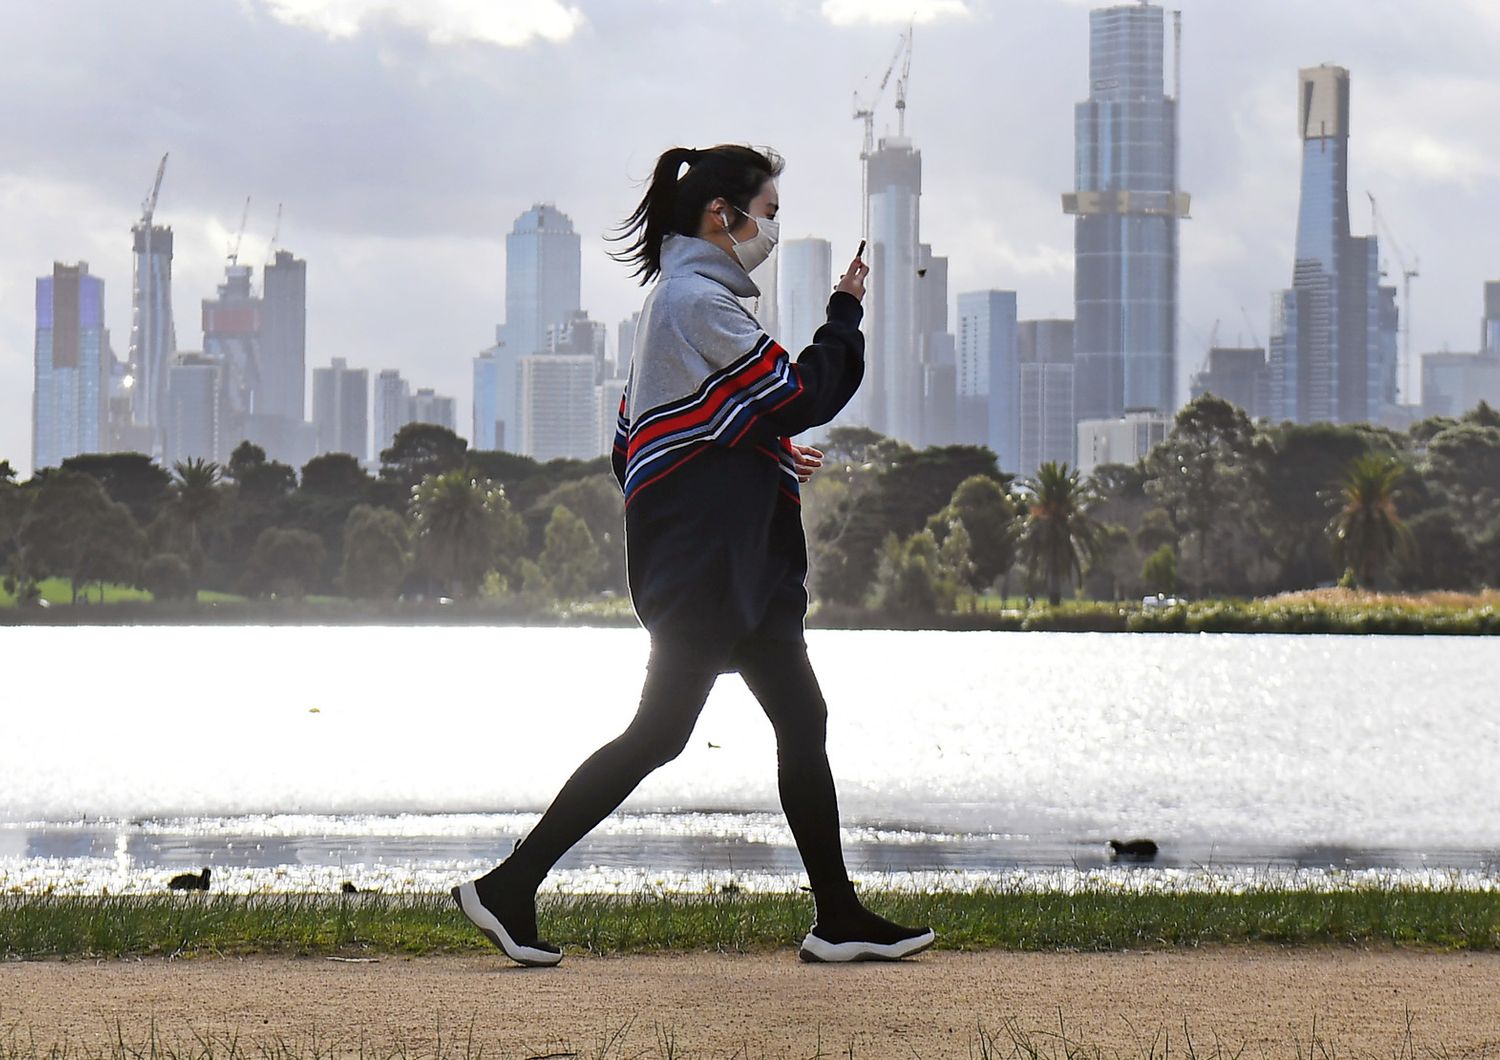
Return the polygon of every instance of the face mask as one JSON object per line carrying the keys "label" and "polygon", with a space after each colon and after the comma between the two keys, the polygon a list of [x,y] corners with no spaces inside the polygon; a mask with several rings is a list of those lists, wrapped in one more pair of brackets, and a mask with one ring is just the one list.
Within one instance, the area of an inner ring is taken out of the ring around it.
{"label": "face mask", "polygon": [[757,234],[745,240],[736,240],[732,233],[728,222],[721,213],[720,218],[724,223],[726,232],[734,245],[734,252],[747,273],[752,271],[767,259],[776,245],[779,237],[779,224],[776,220],[759,217],[752,217],[745,211],[733,206],[734,209],[755,221],[758,229]]}

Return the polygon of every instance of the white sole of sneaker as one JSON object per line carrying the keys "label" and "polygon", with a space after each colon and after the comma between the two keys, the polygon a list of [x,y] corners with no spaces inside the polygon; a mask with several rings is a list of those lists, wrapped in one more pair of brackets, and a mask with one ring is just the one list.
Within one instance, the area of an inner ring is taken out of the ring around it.
{"label": "white sole of sneaker", "polygon": [[496,917],[485,908],[479,900],[473,882],[468,882],[449,890],[467,918],[511,959],[524,966],[552,966],[558,964],[563,957],[560,953],[517,944]]}
{"label": "white sole of sneaker", "polygon": [[830,963],[870,960],[898,960],[929,948],[935,942],[935,931],[929,930],[923,934],[891,944],[881,944],[857,941],[841,943],[831,943],[818,937],[810,932],[803,941],[798,954],[804,961]]}

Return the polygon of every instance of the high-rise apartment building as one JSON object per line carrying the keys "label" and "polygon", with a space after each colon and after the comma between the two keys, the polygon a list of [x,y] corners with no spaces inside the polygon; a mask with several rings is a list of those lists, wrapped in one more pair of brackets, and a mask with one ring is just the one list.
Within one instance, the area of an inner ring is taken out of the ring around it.
{"label": "high-rise apartment building", "polygon": [[474,449],[514,451],[518,448],[519,430],[516,396],[517,358],[502,341],[478,354],[472,361],[472,445]]}
{"label": "high-rise apartment building", "polygon": [[571,313],[562,321],[550,326],[547,331],[546,352],[554,354],[587,355],[593,357],[596,367],[595,383],[602,382],[608,373],[607,346],[607,330],[604,323],[590,320],[587,311],[578,310]]}
{"label": "high-rise apartment building", "polygon": [[518,381],[520,402],[520,425],[519,452],[540,461],[562,458],[590,459],[598,455],[598,397],[595,379],[595,357],[591,354],[538,354],[520,358],[518,362]]}
{"label": "high-rise apartment building", "polygon": [[580,307],[581,267],[580,239],[569,217],[550,203],[538,203],[519,216],[506,240],[506,321],[504,328],[506,345],[522,357],[546,350],[548,328],[563,322]]}
{"label": "high-rise apartment building", "polygon": [[1050,462],[1075,466],[1076,420],[1074,413],[1073,321],[1050,319],[1019,322],[1017,329],[1017,359],[1019,378],[1017,402],[1018,440],[1016,474],[1032,477],[1043,463]]}
{"label": "high-rise apartment building", "polygon": [[1484,315],[1482,326],[1480,351],[1484,353],[1500,355],[1500,280],[1485,283],[1484,292]]}
{"label": "high-rise apartment building", "polygon": [[930,244],[919,245],[916,288],[917,310],[919,386],[916,403],[917,426],[916,445],[925,446],[955,444],[958,440],[956,425],[957,372],[955,340],[948,327],[948,258],[933,254]]}
{"label": "high-rise apartment building", "polygon": [[956,339],[956,408],[959,442],[987,445],[996,453],[1001,470],[1014,471],[1019,459],[1017,328],[1017,299],[1014,291],[991,290],[960,293],[957,300],[958,320]]}
{"label": "high-rise apartment building", "polygon": [[227,461],[226,442],[222,429],[224,395],[223,364],[219,359],[198,351],[182,351],[174,355],[167,373],[166,394],[161,425],[163,437],[163,463],[169,469],[179,462],[198,459],[222,463]]}
{"label": "high-rise apartment building", "polygon": [[1164,9],[1144,2],[1101,9],[1090,12],[1090,95],[1075,107],[1075,191],[1063,196],[1064,211],[1075,217],[1075,404],[1079,419],[1119,417],[1126,409],[1154,409],[1169,416],[1176,409],[1178,250],[1179,220],[1188,216],[1189,196],[1178,189],[1178,102],[1164,91]]}
{"label": "high-rise apartment building", "polygon": [[871,270],[865,303],[866,375],[860,391],[865,397],[860,411],[867,427],[899,440],[919,445],[922,385],[917,291],[920,248],[921,155],[904,135],[883,137],[867,160],[870,234],[866,255]]}
{"label": "high-rise apartment building", "polygon": [[51,275],[36,279],[32,460],[33,471],[60,465],[65,458],[82,453],[102,451],[106,448],[110,371],[104,316],[104,280],[89,274],[86,262],[71,266],[55,263]]}
{"label": "high-rise apartment building", "polygon": [[300,422],[306,418],[306,261],[280,249],[263,271],[262,316],[260,339],[260,396],[256,411],[258,415],[272,415]]}
{"label": "high-rise apartment building", "polygon": [[218,287],[216,298],[202,300],[203,354],[219,363],[219,380],[222,390],[219,409],[221,442],[230,449],[249,436],[249,421],[262,405],[264,388],[260,362],[260,342],[262,323],[262,299],[252,291],[253,268],[236,262],[227,266],[225,282]]}
{"label": "high-rise apartment building", "polygon": [[373,452],[377,458],[381,451],[390,447],[401,427],[412,421],[411,412],[411,394],[409,382],[402,378],[398,370],[389,369],[378,372],[375,382],[372,402],[373,406],[374,437]]}
{"label": "high-rise apartment building", "polygon": [[432,388],[420,388],[411,395],[408,407],[408,422],[431,424],[443,427],[456,432],[456,402],[454,398],[436,394]]}
{"label": "high-rise apartment building", "polygon": [[368,369],[349,369],[344,358],[333,358],[330,367],[314,369],[313,420],[316,429],[318,454],[338,452],[350,454],[363,464],[369,461],[368,439],[369,433],[369,389]]}
{"label": "high-rise apartment building", "polygon": [[1396,399],[1396,310],[1393,289],[1380,287],[1377,238],[1350,235],[1348,192],[1349,181],[1350,81],[1346,68],[1324,65],[1299,72],[1298,123],[1302,146],[1302,177],[1292,286],[1274,297],[1269,359],[1271,418],[1299,422],[1379,422]]}
{"label": "high-rise apartment building", "polygon": [[779,282],[778,333],[772,333],[794,359],[812,340],[812,336],[825,321],[827,304],[833,289],[831,255],[831,245],[824,239],[807,238],[788,241],[777,248],[781,258]]}
{"label": "high-rise apartment building", "polygon": [[639,325],[640,312],[637,311],[617,325],[616,357],[614,363],[614,375],[618,377],[626,376],[632,356],[636,331]]}

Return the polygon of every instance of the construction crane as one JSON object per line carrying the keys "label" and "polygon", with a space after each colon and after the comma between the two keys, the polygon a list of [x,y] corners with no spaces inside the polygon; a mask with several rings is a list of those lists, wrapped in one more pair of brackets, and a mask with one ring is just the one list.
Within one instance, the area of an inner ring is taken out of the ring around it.
{"label": "construction crane", "polygon": [[[892,58],[874,93],[866,103],[856,90],[853,96],[854,119],[863,121],[863,142],[860,156],[862,167],[861,178],[862,238],[868,239],[869,229],[868,161],[874,150],[874,139],[873,134],[875,109],[903,54],[907,53],[907,66],[909,70],[909,52],[911,37],[910,25],[899,40],[897,49]],[[903,117],[903,131],[905,102],[904,97],[906,74],[904,69],[898,91],[900,95],[898,105]]]}
{"label": "construction crane", "polygon": [[248,218],[248,212],[252,198],[247,195],[242,212],[242,216],[236,236],[228,251],[228,259],[230,266],[237,266],[240,249]]}
{"label": "construction crane", "polygon": [[1412,313],[1411,296],[1411,280],[1420,276],[1418,259],[1413,259],[1409,267],[1404,252],[1381,215],[1376,198],[1371,192],[1367,191],[1372,213],[1372,232],[1383,235],[1395,256],[1402,274],[1402,304],[1400,326],[1402,345],[1401,397],[1408,404],[1413,404],[1418,388],[1412,383],[1411,328]]}
{"label": "construction crane", "polygon": [[906,92],[909,76],[912,48],[912,33],[913,27],[910,23],[905,34],[905,47],[902,71],[896,83],[896,93],[895,106],[898,117],[898,136],[905,137],[904,125],[906,105]]}
{"label": "construction crane", "polygon": [[270,264],[273,262],[279,237],[279,232],[281,224],[283,204],[278,203],[276,212],[276,216],[266,255],[266,264]]}
{"label": "construction crane", "polygon": [[1240,307],[1243,318],[1250,332],[1252,343],[1254,347],[1261,348],[1261,343],[1258,334],[1249,314],[1245,307],[1242,304]]}
{"label": "construction crane", "polygon": [[151,225],[160,192],[169,155],[164,153],[159,165],[152,188],[142,205],[142,224],[148,228]]}

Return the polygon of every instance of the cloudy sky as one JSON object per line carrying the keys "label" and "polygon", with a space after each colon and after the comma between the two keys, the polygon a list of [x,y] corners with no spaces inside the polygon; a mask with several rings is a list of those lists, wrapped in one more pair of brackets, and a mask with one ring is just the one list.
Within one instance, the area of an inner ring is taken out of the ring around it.
{"label": "cloudy sky", "polygon": [[[605,234],[633,205],[656,154],[670,145],[735,141],[774,145],[789,161],[781,186],[783,238],[820,235],[851,254],[858,237],[859,124],[851,118],[851,94],[884,71],[906,19],[917,16],[907,126],[924,157],[923,238],[951,259],[951,292],[989,287],[1018,290],[1022,317],[1072,316],[1072,226],[1058,198],[1072,183],[1072,105],[1087,94],[1087,11],[1093,4],[1068,0],[140,0],[0,0],[8,49],[0,76],[0,455],[29,470],[35,277],[80,258],[106,280],[107,316],[118,354],[129,344],[130,229],[163,152],[172,152],[157,218],[177,232],[174,295],[179,347],[201,347],[199,300],[213,294],[246,195],[254,197],[241,259],[261,263],[278,201],[285,206],[279,245],[309,260],[309,368],[338,355],[373,370],[396,367],[414,384],[458,397],[461,433],[468,434],[470,361],[503,317],[504,237],[516,215],[536,201],[555,201],[584,235],[583,306],[612,327],[639,306],[643,293],[606,254]],[[1369,231],[1368,189],[1422,275],[1414,283],[1413,348],[1469,350],[1477,343],[1482,282],[1500,277],[1500,77],[1500,0],[1184,0],[1183,187],[1193,194],[1193,218],[1182,226],[1182,377],[1194,370],[1216,320],[1221,341],[1266,337],[1270,291],[1289,282],[1297,196],[1296,69],[1325,61],[1349,66],[1353,77],[1352,214],[1356,233]],[[895,122],[888,94],[876,130]]]}

